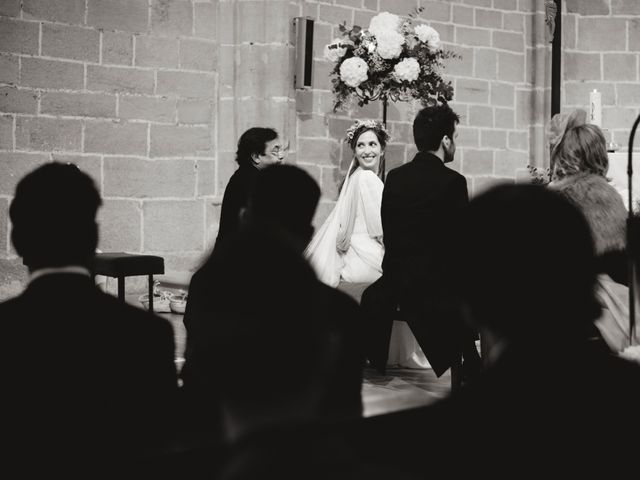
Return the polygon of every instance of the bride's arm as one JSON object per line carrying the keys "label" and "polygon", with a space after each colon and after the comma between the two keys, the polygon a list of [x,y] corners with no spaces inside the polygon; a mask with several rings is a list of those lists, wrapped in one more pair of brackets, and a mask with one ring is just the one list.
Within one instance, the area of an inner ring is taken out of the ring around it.
{"label": "bride's arm", "polygon": [[339,199],[340,205],[337,205],[339,218],[339,227],[337,236],[336,247],[339,252],[345,252],[349,249],[351,236],[353,233],[357,208],[359,186],[357,181],[353,182],[348,183],[343,186],[348,189],[343,197]]}
{"label": "bride's arm", "polygon": [[384,185],[377,175],[371,171],[363,171],[359,183],[359,191],[362,202],[364,219],[369,235],[382,243],[383,233],[381,218],[381,208],[382,196]]}

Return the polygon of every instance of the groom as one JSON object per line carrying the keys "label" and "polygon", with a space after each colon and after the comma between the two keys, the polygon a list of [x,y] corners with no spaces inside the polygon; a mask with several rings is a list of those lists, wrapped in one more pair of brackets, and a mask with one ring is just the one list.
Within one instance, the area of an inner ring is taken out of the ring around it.
{"label": "groom", "polygon": [[458,213],[469,203],[465,177],[445,165],[454,159],[459,117],[447,104],[423,108],[415,118],[413,125],[414,139],[418,152],[412,161],[390,171],[384,187],[381,211],[385,250],[383,262],[383,276],[364,292],[361,305],[369,323],[367,335],[367,354],[372,366],[381,371],[385,371],[393,320],[401,319],[407,322],[436,374],[440,376],[453,365],[457,365],[464,351],[467,370],[479,371],[480,360],[475,347],[475,335],[466,329],[447,279],[444,256]]}

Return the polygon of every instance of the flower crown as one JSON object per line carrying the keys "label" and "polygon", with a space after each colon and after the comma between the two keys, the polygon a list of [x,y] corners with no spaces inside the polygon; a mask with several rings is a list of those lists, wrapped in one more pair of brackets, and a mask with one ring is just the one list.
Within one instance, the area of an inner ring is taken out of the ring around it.
{"label": "flower crown", "polygon": [[385,143],[388,143],[391,138],[383,123],[373,120],[357,120],[352,126],[347,129],[346,134],[346,140],[350,145],[357,136],[359,136],[359,133],[365,130],[374,130],[379,137],[383,139]]}

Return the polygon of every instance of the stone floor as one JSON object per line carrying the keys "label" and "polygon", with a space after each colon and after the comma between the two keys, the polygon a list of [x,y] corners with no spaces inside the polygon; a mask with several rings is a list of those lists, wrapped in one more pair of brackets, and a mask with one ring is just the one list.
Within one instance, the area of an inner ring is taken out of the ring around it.
{"label": "stone floor", "polygon": [[[446,395],[450,390],[450,376],[448,372],[438,379],[432,369],[388,369],[384,376],[372,369],[365,369],[363,387],[364,416],[371,416],[426,405]],[[170,321],[174,328],[176,344],[176,359],[178,367],[181,367],[185,346],[186,334],[183,323],[183,315],[174,313],[158,313]],[[135,305],[140,306],[136,296],[128,296],[127,301]]]}

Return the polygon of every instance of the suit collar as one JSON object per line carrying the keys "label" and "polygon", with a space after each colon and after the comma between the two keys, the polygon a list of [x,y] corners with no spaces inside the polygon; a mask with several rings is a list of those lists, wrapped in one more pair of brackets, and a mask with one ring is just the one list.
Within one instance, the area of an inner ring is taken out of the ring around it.
{"label": "suit collar", "polygon": [[444,162],[440,158],[433,154],[428,152],[418,152],[414,157],[413,161],[422,162],[426,163],[430,165],[439,165],[445,167]]}

